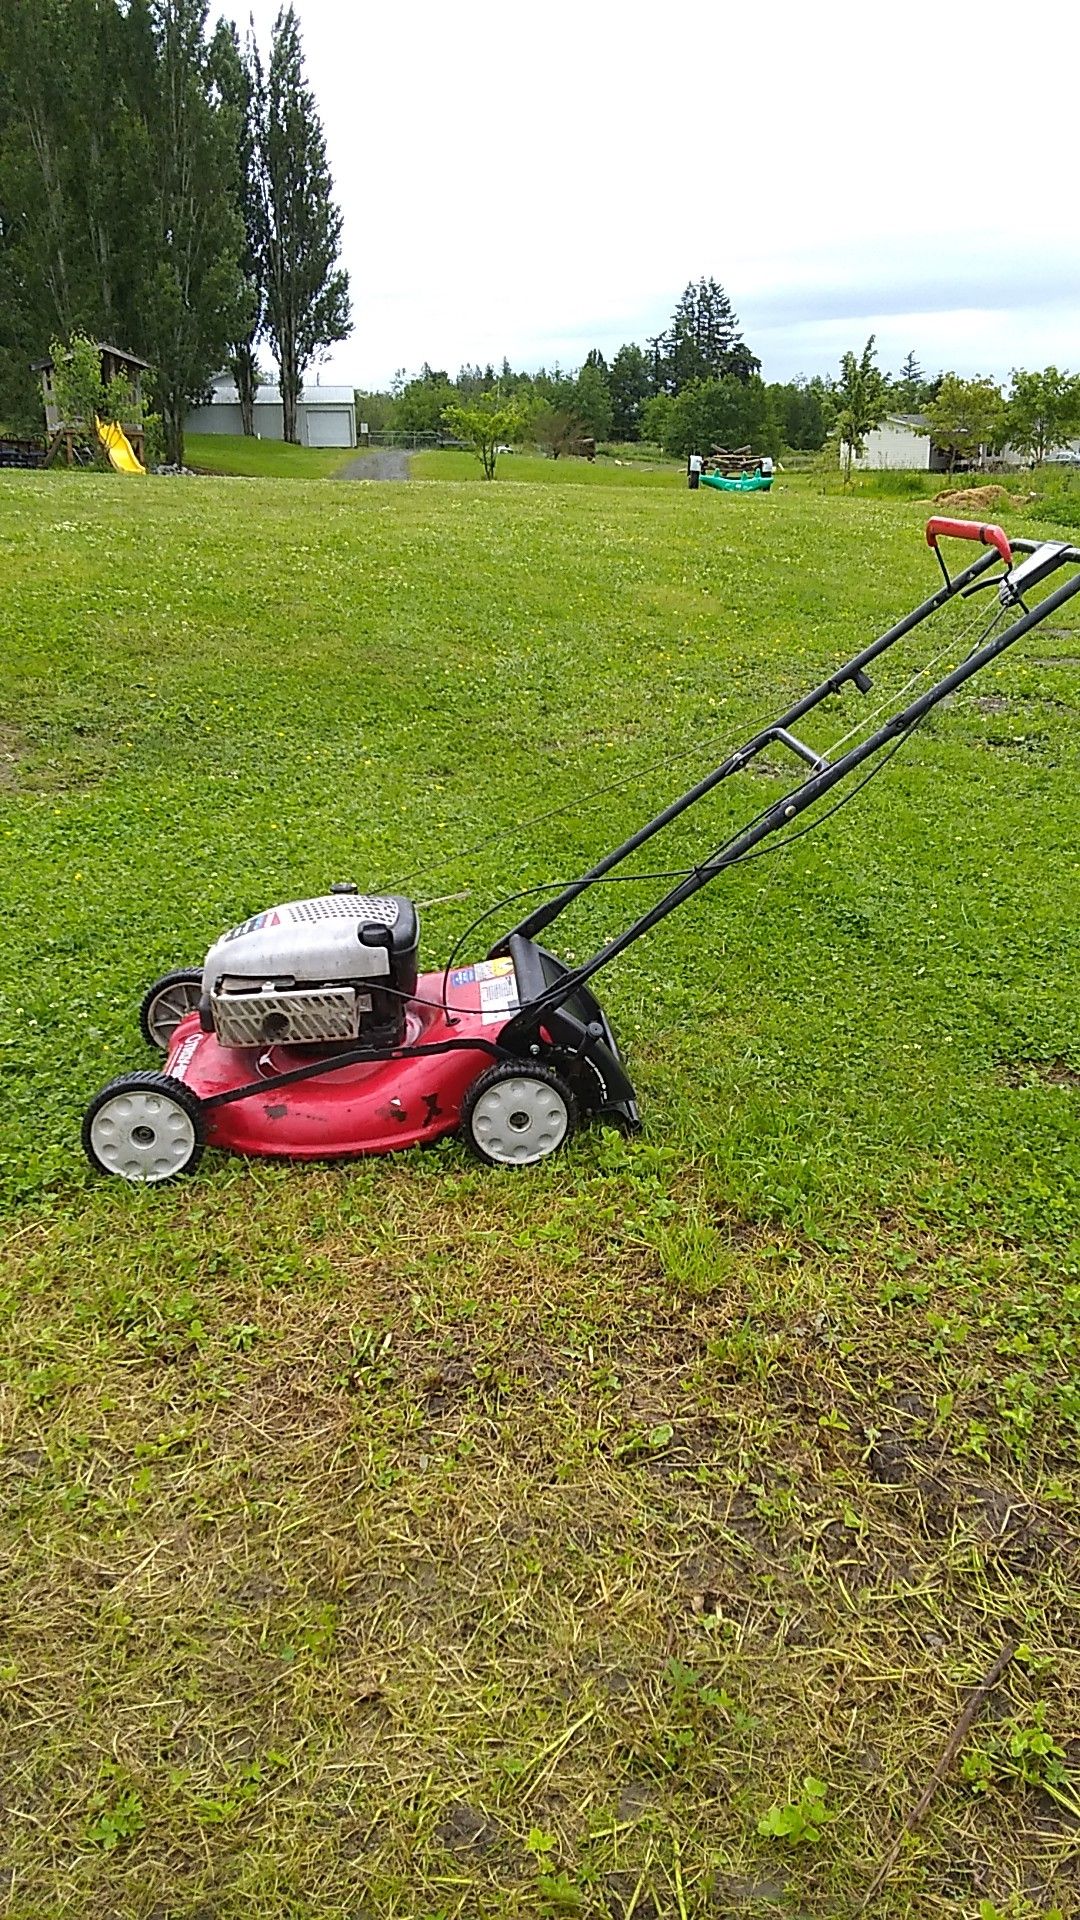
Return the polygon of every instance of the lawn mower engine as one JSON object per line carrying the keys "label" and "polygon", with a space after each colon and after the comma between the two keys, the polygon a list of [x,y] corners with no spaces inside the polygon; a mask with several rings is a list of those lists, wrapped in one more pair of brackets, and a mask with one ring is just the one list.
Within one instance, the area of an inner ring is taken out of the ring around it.
{"label": "lawn mower engine", "polygon": [[336,884],[328,895],[286,903],[260,912],[221,936],[205,958],[199,1007],[201,1027],[226,1047],[367,1045],[376,1048],[398,1046],[405,1038],[407,999],[416,991],[419,924],[414,903],[398,895],[363,895],[352,882]]}

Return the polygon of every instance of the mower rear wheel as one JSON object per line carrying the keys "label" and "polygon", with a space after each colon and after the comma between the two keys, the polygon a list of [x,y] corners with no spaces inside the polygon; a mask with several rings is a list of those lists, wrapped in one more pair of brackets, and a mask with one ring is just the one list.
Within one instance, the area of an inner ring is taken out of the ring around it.
{"label": "mower rear wheel", "polygon": [[570,1086],[560,1074],[539,1063],[503,1062],[482,1073],[467,1093],[462,1109],[461,1130],[469,1149],[486,1164],[498,1166],[530,1166],[548,1157],[566,1143],[578,1125],[578,1105]]}
{"label": "mower rear wheel", "polygon": [[202,973],[200,969],[180,969],[171,972],[157,980],[148,990],[141,1004],[139,1015],[140,1030],[146,1043],[166,1055],[176,1028],[184,1018],[198,1007],[202,986]]}
{"label": "mower rear wheel", "polygon": [[82,1128],[82,1144],[92,1166],[101,1173],[119,1176],[137,1184],[158,1184],[195,1171],[205,1147],[205,1123],[201,1101],[183,1082],[159,1073],[134,1072],[114,1080],[99,1093],[87,1109]]}

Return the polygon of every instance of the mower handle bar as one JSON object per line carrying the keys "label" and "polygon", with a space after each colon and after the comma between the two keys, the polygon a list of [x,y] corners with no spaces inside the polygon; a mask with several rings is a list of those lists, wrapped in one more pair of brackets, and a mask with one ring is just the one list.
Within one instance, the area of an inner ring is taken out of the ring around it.
{"label": "mower handle bar", "polygon": [[936,551],[939,537],[947,537],[971,540],[996,548],[1008,570],[1012,565],[1012,552],[1009,540],[1004,531],[999,525],[990,523],[986,524],[933,515],[926,524],[926,543]]}

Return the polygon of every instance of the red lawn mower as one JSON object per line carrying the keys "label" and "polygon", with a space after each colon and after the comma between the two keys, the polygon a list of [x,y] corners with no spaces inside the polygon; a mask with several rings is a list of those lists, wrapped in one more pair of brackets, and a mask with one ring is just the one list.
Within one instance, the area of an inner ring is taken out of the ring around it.
{"label": "red lawn mower", "polygon": [[[944,585],[578,879],[528,891],[555,894],[534,907],[476,963],[456,964],[473,922],[442,971],[418,974],[419,923],[414,903],[400,894],[368,894],[342,882],[323,896],[273,906],[224,933],[199,968],[171,973],[149,988],[139,1016],[144,1038],[164,1055],[164,1072],[132,1072],[104,1087],[85,1112],[82,1143],[94,1168],[139,1183],[158,1184],[195,1169],[207,1144],[247,1155],[323,1160],[386,1152],[458,1132],[478,1158],[494,1166],[532,1166],[563,1147],[583,1119],[601,1118],[632,1129],[639,1123],[635,1094],[609,1024],[590,987],[592,978],[661,920],[729,868],[790,844],[855,795],[934,707],[1080,591],[1080,549],[1061,542],[1009,541],[1000,527],[935,518],[926,527]],[[659,832],[769,746],[787,749],[810,770],[804,779],[696,865],[661,875],[619,875],[620,880],[674,879],[676,884],[591,958],[572,967],[536,941],[566,908]],[[806,714],[847,686],[870,693],[869,664],[949,601],[996,586],[997,606],[967,657],[910,702],[832,760],[808,745],[792,730]],[[942,536],[978,541],[989,549],[951,578],[937,544]],[[868,761],[872,766],[838,801],[792,833],[791,823]],[[1063,568],[1070,577],[1031,607],[1025,597]]]}

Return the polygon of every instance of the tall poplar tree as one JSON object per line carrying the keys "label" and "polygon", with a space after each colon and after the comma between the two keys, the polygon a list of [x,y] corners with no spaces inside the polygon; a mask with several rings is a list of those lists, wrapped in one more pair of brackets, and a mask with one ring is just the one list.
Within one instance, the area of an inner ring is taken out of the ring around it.
{"label": "tall poplar tree", "polygon": [[31,424],[38,407],[26,362],[47,352],[49,340],[81,330],[144,351],[141,294],[153,261],[152,228],[146,193],[149,153],[144,105],[155,56],[146,0],[132,0],[122,9],[112,0],[11,0],[0,8],[0,358],[5,364],[3,411]]}
{"label": "tall poplar tree", "polygon": [[312,92],[304,77],[301,36],[292,5],[277,15],[265,80],[256,52],[253,57],[262,203],[259,243],[266,304],[266,326],[278,364],[285,440],[297,442],[297,411],[305,371],[320,349],[346,337],[351,327],[348,275],[338,265],[343,222],[332,196],[333,185],[327,159],[325,138]]}
{"label": "tall poplar tree", "polygon": [[185,415],[226,357],[229,342],[242,334],[250,297],[240,265],[244,239],[237,180],[235,129],[230,111],[216,96],[205,35],[207,0],[152,0],[152,19],[157,47],[156,96],[151,112],[151,202],[155,225],[156,266],[145,290],[145,314],[169,461],[182,463]]}
{"label": "tall poplar tree", "polygon": [[256,75],[258,58],[250,35],[245,58],[234,23],[220,19],[211,44],[210,60],[219,99],[232,116],[239,206],[244,228],[244,244],[240,263],[248,294],[242,327],[229,342],[229,365],[237,390],[243,435],[255,434],[254,405],[259,383],[256,343],[264,323],[265,304],[261,281],[260,238],[262,231],[262,203],[258,141]]}

